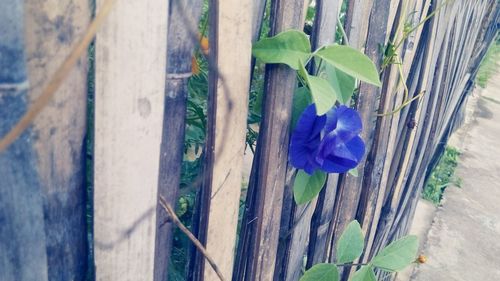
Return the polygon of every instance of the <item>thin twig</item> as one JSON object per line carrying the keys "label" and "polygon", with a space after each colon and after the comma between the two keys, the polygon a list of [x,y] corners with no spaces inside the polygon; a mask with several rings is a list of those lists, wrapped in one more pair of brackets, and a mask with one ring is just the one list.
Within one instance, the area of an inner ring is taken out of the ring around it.
{"label": "thin twig", "polygon": [[69,55],[57,70],[50,81],[41,94],[33,103],[28,110],[17,123],[0,141],[0,153],[4,150],[17,139],[49,102],[70,72],[81,56],[87,49],[94,37],[97,31],[111,11],[116,0],[106,0],[102,5],[98,13],[89,26],[82,39],[73,49]]}
{"label": "thin twig", "polygon": [[203,255],[216,273],[221,281],[225,281],[226,280],[223,276],[218,267],[207,251],[202,244],[179,219],[170,205],[166,201],[163,196],[159,195],[159,202],[162,207],[167,213],[170,217],[174,223],[193,243],[196,247]]}

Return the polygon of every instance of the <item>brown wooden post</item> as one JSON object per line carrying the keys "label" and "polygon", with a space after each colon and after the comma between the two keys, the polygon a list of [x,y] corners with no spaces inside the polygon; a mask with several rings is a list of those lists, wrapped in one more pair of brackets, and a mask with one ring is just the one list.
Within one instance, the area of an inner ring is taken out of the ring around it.
{"label": "brown wooden post", "polygon": [[[245,216],[243,220],[235,271],[232,280],[272,280],[274,274],[280,222],[282,202],[284,191],[286,170],[288,159],[289,127],[291,113],[293,92],[296,86],[296,79],[294,71],[286,66],[278,65],[268,65],[266,69],[266,85],[264,101],[263,118],[261,124],[257,150],[252,171],[247,198]],[[301,0],[274,0],[271,4],[272,16],[271,35],[293,28],[302,29],[304,18],[304,8],[305,2]]]}
{"label": "brown wooden post", "polygon": [[[188,94],[188,80],[191,75],[193,50],[198,43],[198,23],[201,12],[202,0],[190,0],[186,1],[172,1],[170,5],[168,30],[166,82],[165,89],[165,100],[160,157],[160,167],[158,185],[158,195],[163,197],[172,206],[176,205],[180,183],[182,159],[184,148],[186,105]],[[159,204],[157,210],[155,248],[155,266],[154,281],[167,281],[172,242],[172,225],[165,211]]]}

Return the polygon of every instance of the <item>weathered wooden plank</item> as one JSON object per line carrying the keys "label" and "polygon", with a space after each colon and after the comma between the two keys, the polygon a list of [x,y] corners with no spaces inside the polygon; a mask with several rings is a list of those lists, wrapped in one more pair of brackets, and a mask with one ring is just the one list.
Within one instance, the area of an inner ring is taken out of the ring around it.
{"label": "weathered wooden plank", "polygon": [[[393,224],[390,236],[393,237],[397,233],[399,228],[403,226],[402,220],[404,220],[404,216],[407,216],[408,210],[411,206],[407,202],[411,201],[409,197],[415,192],[411,189],[405,193],[405,194],[401,201],[397,216]],[[443,142],[443,138],[436,138],[436,133],[434,133],[433,129],[442,117],[440,115],[436,115],[429,120],[432,120],[431,127],[430,141],[428,141],[426,146],[424,155],[431,155],[435,153],[433,151],[436,144]],[[438,109],[435,109],[438,113],[443,110],[443,100],[448,100],[450,96],[457,96],[461,97],[457,107],[462,104],[464,96],[448,88],[444,88],[444,91],[437,105]],[[456,67],[459,67],[459,63],[450,55],[451,59],[447,61],[452,69],[448,74],[453,76],[457,75],[457,71]],[[427,168],[430,160],[425,160],[431,156],[426,156],[421,162],[422,164],[418,170],[421,171],[430,171],[430,168]],[[413,185],[419,187],[424,184],[423,176],[417,175],[422,172],[416,172],[417,176],[412,178],[412,180],[417,179]],[[450,52],[454,53],[458,50],[455,48],[451,48]],[[460,18],[464,18],[463,14],[459,12],[458,17]],[[460,91],[465,86],[458,86],[457,90]],[[467,44],[467,40],[458,40]],[[475,30],[468,30],[468,32],[474,33]],[[463,10],[466,11],[471,9],[470,7]],[[448,129],[447,132],[450,133],[452,129]],[[447,84],[440,81],[439,84]],[[457,109],[453,111],[456,115]],[[446,81],[448,78],[442,78]],[[442,145],[442,149],[444,150],[444,145]],[[467,56],[463,59],[467,60]],[[463,79],[468,81],[468,78]],[[464,32],[464,30],[457,32]]]}
{"label": "weathered wooden plank", "polygon": [[[336,205],[336,211],[337,213],[334,237],[331,248],[333,248],[345,227],[355,218],[358,205],[363,188],[362,184],[364,178],[363,174],[366,167],[371,165],[371,157],[369,153],[374,142],[374,135],[377,117],[376,112],[379,101],[380,89],[374,86],[363,83],[361,83],[359,89],[359,96],[357,102],[357,108],[360,114],[363,125],[363,129],[361,136],[365,142],[367,155],[364,161],[358,166],[359,176],[345,175],[341,184],[340,191]],[[380,42],[386,42],[387,38],[387,17],[389,12],[390,0],[375,0],[369,17],[370,23],[368,27],[365,53],[373,60],[378,69],[381,66],[382,54],[379,46]],[[364,8],[371,8],[368,5]],[[364,4],[369,5],[369,3]]]}
{"label": "weathered wooden plank", "polygon": [[94,220],[96,280],[153,280],[156,210],[160,145],[163,114],[165,77],[167,21],[168,1],[156,0],[145,1],[118,1],[103,28],[96,37],[96,70],[95,133],[94,187]]}
{"label": "weathered wooden plank", "polygon": [[[44,198],[44,213],[47,244],[48,276],[50,280],[84,280],[87,267],[87,253],[86,206],[85,161],[85,145],[87,90],[87,57],[83,56],[61,86],[53,100],[36,118],[33,125],[33,133],[37,136],[34,145],[42,190]],[[31,99],[38,97],[46,83],[69,54],[73,46],[83,34],[90,20],[89,4],[87,0],[65,1],[52,0],[48,1],[29,0],[25,2],[26,18],[26,42],[30,83]]]}
{"label": "weathered wooden plank", "polygon": [[[290,278],[290,274],[295,274],[294,269],[288,267],[295,265],[300,252],[304,253],[304,247],[303,240],[299,240],[299,244],[295,245],[293,240],[297,240],[297,236],[296,232],[301,232],[300,227],[307,227],[304,222],[299,216],[307,213],[311,204],[309,204],[298,206],[294,203],[293,194],[293,184],[297,170],[289,165],[287,168],[285,184],[285,191],[283,196],[282,213],[281,212],[279,240],[276,257],[275,271],[273,280],[286,280]],[[302,267],[302,263],[298,263],[298,271],[301,271]],[[315,204],[315,199],[309,203]]]}
{"label": "weathered wooden plank", "polygon": [[[282,280],[298,280],[302,274],[303,270],[304,257],[308,251],[308,242],[310,234],[311,219],[316,206],[317,198],[306,204],[298,206],[295,203],[293,197],[293,178],[294,169],[290,169],[287,173],[287,179],[285,191],[285,195],[283,199],[283,208],[280,231],[280,240],[278,250],[278,257],[276,263],[275,279]],[[339,0],[328,0],[316,2],[316,9],[315,22],[313,27],[312,40],[313,50],[325,44],[334,43],[338,15],[341,4]]]}
{"label": "weathered wooden plank", "polygon": [[349,45],[357,49],[363,49],[366,42],[366,38],[368,30],[368,26],[370,22],[370,17],[374,0],[353,0],[348,2],[348,10],[346,14],[345,24],[345,30],[347,35],[349,39]]}
{"label": "weathered wooden plank", "polygon": [[[330,244],[328,248],[329,252],[328,259],[333,263],[335,255],[334,252],[336,242],[345,226],[354,218],[359,200],[360,190],[361,186],[355,183],[359,179],[347,174],[342,176],[337,188],[334,209],[333,225],[329,228],[332,229],[332,238],[328,238]],[[348,9],[346,15],[345,24],[345,29],[349,42],[352,47],[360,49],[364,47],[366,36],[368,32],[368,23],[370,18],[370,14],[374,0],[368,1],[349,1]],[[364,126],[363,139],[370,135],[365,128],[373,129],[371,125],[374,121],[373,109],[368,115],[372,122],[366,122],[367,116],[362,116]],[[363,163],[358,167],[358,171],[363,169]],[[385,38],[379,42],[385,42]],[[349,181],[354,184],[349,185]]]}
{"label": "weathered wooden plank", "polygon": [[[208,209],[208,214],[202,215],[201,220],[200,239],[206,243],[206,248],[218,266],[221,273],[227,278],[232,276],[238,219],[242,174],[247,122],[248,102],[248,92],[250,81],[252,26],[253,26],[252,1],[221,1],[213,0],[211,4],[211,25],[210,34],[211,50],[210,57],[208,123],[205,170],[202,197],[202,207]],[[200,267],[204,275],[195,280],[220,280],[211,267],[206,264]],[[201,258],[202,263],[206,262]]]}
{"label": "weathered wooden plank", "polygon": [[328,177],[327,182],[325,186],[318,196],[318,199],[315,210],[312,216],[311,221],[307,258],[306,268],[311,268],[314,264],[326,262],[331,254],[331,242],[333,235],[335,223],[334,216],[334,208],[337,191],[339,176],[331,174]]}
{"label": "weathered wooden plank", "polygon": [[[164,198],[171,206],[175,206],[177,200],[181,174],[181,165],[184,148],[186,105],[188,93],[188,79],[191,74],[193,50],[197,43],[197,31],[202,2],[201,0],[190,0],[186,1],[173,1],[170,6],[169,15],[167,53],[167,73],[165,89],[165,100],[160,158],[160,166],[158,186],[158,194]],[[157,209],[155,249],[155,267],[154,280],[159,281],[167,280],[172,240],[172,225],[168,219],[168,215],[159,204]]]}
{"label": "weathered wooden plank", "polygon": [[[443,139],[447,140],[447,136],[442,137],[438,137],[433,129],[442,117],[434,117],[431,127],[431,138],[429,142],[427,142],[424,155],[427,155],[421,161],[421,165],[418,170],[414,173],[414,177],[412,179],[413,184],[419,186],[423,185],[424,181],[423,178],[427,177],[432,167],[427,168],[430,162],[432,164],[431,156],[444,150]],[[445,88],[443,95],[444,96],[440,101],[438,112],[443,111],[443,100],[450,99],[447,97],[453,96],[455,100],[458,99],[454,96],[458,96],[460,100],[454,108],[453,110],[454,114],[451,114],[454,116],[458,110],[458,109],[464,98],[463,94],[460,94],[465,86],[465,82],[469,79],[466,76],[463,80],[462,84],[450,91],[450,88]],[[400,221],[405,214],[401,211],[396,218],[392,230],[392,234],[396,231],[400,224]],[[456,69],[449,72],[449,75],[457,76],[457,62],[450,61],[450,65]],[[407,208],[406,203],[405,203],[408,199],[407,194],[403,199],[403,208]],[[447,125],[447,134],[451,133],[450,125]],[[467,30],[469,32],[478,34],[478,30]],[[451,124],[454,120],[446,121],[447,124]],[[470,11],[470,7],[462,11],[465,12]],[[436,153],[436,146],[441,148]],[[456,48],[451,50],[451,52],[456,52]],[[463,14],[459,14],[458,17],[462,18]],[[463,43],[468,44],[466,39]],[[456,32],[466,32],[462,30]],[[463,60],[467,60],[466,56]],[[424,172],[427,175],[424,177]],[[443,82],[439,83],[443,85]]]}
{"label": "weathered wooden plank", "polygon": [[[365,263],[370,255],[373,242],[381,212],[387,187],[388,176],[395,151],[395,147],[397,132],[400,118],[401,110],[393,114],[381,117],[380,124],[377,130],[377,146],[375,149],[374,167],[371,173],[370,186],[361,198],[367,201],[358,207],[358,213],[357,218],[362,224],[362,228],[365,233],[366,239],[366,243],[365,250],[362,261]],[[406,79],[414,58],[414,49],[418,44],[422,30],[421,28],[410,35],[407,41],[399,47],[398,53],[402,61],[402,66],[394,65],[390,66],[386,71],[387,86],[383,90],[379,110],[380,114],[393,111],[403,102],[404,92],[403,83],[409,83],[410,79]],[[406,20],[409,15],[414,15],[415,8],[422,5],[423,0],[415,2],[413,8],[409,9],[403,6],[397,23],[396,34],[393,35],[396,39],[395,45],[402,40],[403,34],[402,26],[407,23]],[[427,10],[425,9],[415,16],[412,26],[416,26],[427,14]],[[415,93],[409,92],[409,96],[417,95],[420,93]],[[403,77],[400,76],[399,67],[401,67]]]}
{"label": "weathered wooden plank", "polygon": [[336,29],[340,11],[342,5],[342,1],[338,0],[320,0],[316,2],[316,12],[314,22],[312,37],[311,42],[314,50],[326,44],[334,43],[335,37]]}
{"label": "weathered wooden plank", "polygon": [[[379,195],[385,193],[386,186],[379,185],[382,175],[382,170],[386,162],[390,162],[392,152],[387,150],[388,134],[390,131],[390,120],[395,116],[391,115],[386,115],[377,117],[373,134],[373,142],[371,152],[369,150],[363,174],[362,189],[356,215],[356,219],[360,222],[362,229],[365,234],[366,241],[369,246],[370,233],[369,231],[372,225],[375,210],[381,202]],[[383,114],[392,110],[394,99],[394,94],[397,90],[400,79],[398,69],[396,65],[388,65],[382,74],[383,87],[380,91],[380,98],[377,110],[378,114]],[[393,24],[393,35],[387,34],[387,40],[383,42],[391,42],[398,41],[402,36],[402,25],[401,21],[406,19],[407,11],[407,1],[404,5],[400,5]],[[397,6],[393,1],[385,3],[388,12],[392,6]],[[369,256],[370,248],[366,246],[364,256]],[[401,48],[395,51],[398,57],[402,52]],[[387,22],[384,27],[387,28],[392,22]]]}
{"label": "weathered wooden plank", "polygon": [[[333,230],[333,213],[338,180],[338,175],[330,174],[328,176],[327,183],[318,196],[315,209],[310,218],[311,221],[310,226],[309,242],[307,253],[308,258],[306,267],[309,268],[314,264],[326,261],[329,250],[330,241]],[[323,45],[335,42],[335,34],[342,2],[338,0],[323,0],[316,3],[316,13],[312,41],[313,48],[317,48]]]}
{"label": "weathered wooden plank", "polygon": [[[42,194],[39,172],[36,167],[36,156],[32,141],[33,137],[32,130],[28,129],[13,143],[4,151],[0,151],[0,220],[2,225],[0,229],[0,272],[2,280],[19,280],[23,281],[48,280],[47,273],[46,239],[45,240]],[[0,43],[0,138],[4,137],[7,133],[17,122],[25,112],[28,106],[28,88],[24,33],[24,22],[23,1],[1,0],[0,21],[0,32],[2,39]]]}
{"label": "weathered wooden plank", "polygon": [[[377,227],[377,233],[375,237],[374,245],[372,251],[372,255],[378,251],[382,247],[386,245],[390,229],[390,226],[396,214],[396,209],[398,205],[402,187],[404,176],[400,175],[395,187],[393,187],[384,205],[384,209]],[[442,47],[436,47],[434,42],[440,40],[436,38],[444,37],[444,25],[440,25],[438,19],[445,16],[444,13],[440,17],[431,19],[427,26],[429,26],[431,35],[426,43],[427,46],[425,50],[424,61],[422,65],[426,67],[422,69],[423,73],[418,76],[423,85],[421,86],[424,88],[428,85],[432,84],[432,79],[438,55],[434,53],[434,50],[440,50]],[[415,133],[413,129],[408,132],[409,136],[409,140],[413,139],[416,135],[420,136],[422,130],[427,127],[424,125],[419,125]],[[424,99],[422,108],[425,109],[431,96],[434,100],[438,95],[429,96],[424,96]],[[400,172],[404,174],[408,172],[408,171],[404,163]],[[410,147],[406,153],[412,153],[414,156],[416,152]],[[416,118],[419,119],[421,115],[417,114]],[[410,159],[409,156],[405,156],[404,159]],[[414,142],[408,141],[410,145]]]}
{"label": "weathered wooden plank", "polygon": [[[261,124],[258,144],[250,181],[245,214],[242,224],[236,268],[233,280],[272,280],[274,273],[282,204],[282,199],[284,192],[286,168],[288,160],[289,126],[291,115],[292,99],[295,86],[295,72],[284,65],[268,65],[266,69],[266,84],[264,100],[263,118]],[[304,8],[305,2],[301,0],[276,0],[271,2],[271,35],[293,28],[298,29],[302,27],[304,19]]]}
{"label": "weathered wooden plank", "polygon": [[252,4],[253,9],[252,24],[252,42],[254,42],[258,40],[260,35],[264,17],[267,0],[255,0],[257,1],[253,1],[253,6]]}

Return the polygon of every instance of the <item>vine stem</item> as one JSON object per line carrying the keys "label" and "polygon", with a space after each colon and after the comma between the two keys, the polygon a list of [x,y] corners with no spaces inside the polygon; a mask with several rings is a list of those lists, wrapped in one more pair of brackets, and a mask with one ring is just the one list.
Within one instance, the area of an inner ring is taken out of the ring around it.
{"label": "vine stem", "polygon": [[337,264],[335,265],[341,267],[354,266],[362,266],[369,265],[369,263],[346,263],[342,264]]}
{"label": "vine stem", "polygon": [[338,17],[337,20],[337,25],[339,28],[342,34],[344,41],[344,45],[349,45],[349,42],[348,37],[343,27],[343,25],[340,19],[340,17]]}

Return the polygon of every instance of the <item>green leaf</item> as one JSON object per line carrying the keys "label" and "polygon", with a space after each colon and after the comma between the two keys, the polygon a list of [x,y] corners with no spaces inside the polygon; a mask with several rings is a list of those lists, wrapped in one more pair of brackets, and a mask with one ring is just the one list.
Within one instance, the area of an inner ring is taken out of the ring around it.
{"label": "green leaf", "polygon": [[338,270],[336,265],[332,264],[325,263],[321,263],[313,266],[313,267],[306,271],[304,275],[300,278],[300,281],[335,281],[339,280],[339,275]]}
{"label": "green leaf", "polygon": [[333,89],[336,95],[339,102],[345,105],[348,105],[351,98],[353,94],[355,87],[355,78],[341,71],[329,64],[325,64],[324,67],[326,78],[329,82]]}
{"label": "green leaf", "polygon": [[354,168],[348,171],[348,172],[350,175],[354,177],[358,177],[359,175],[358,169],[356,168]]}
{"label": "green leaf", "polygon": [[372,263],[375,266],[383,270],[390,271],[398,271],[403,269],[412,263],[415,259],[417,254],[418,248],[418,240],[417,236],[411,235],[398,240],[393,242],[386,247],[380,251],[380,253],[373,258]]}
{"label": "green leaf", "polygon": [[303,64],[299,61],[300,67],[298,71],[299,75],[304,79],[308,86],[312,96],[314,102],[316,107],[317,115],[323,115],[333,107],[335,103],[336,99],[335,91],[331,86],[327,80],[314,76],[309,75],[306,70]]}
{"label": "green leaf", "polygon": [[363,267],[354,273],[354,274],[350,280],[351,281],[377,281],[377,280],[372,267],[370,266],[363,266]]}
{"label": "green leaf", "polygon": [[337,244],[337,264],[342,264],[352,262],[361,255],[364,247],[364,236],[361,229],[360,224],[355,220],[348,224],[348,225],[340,237]]}
{"label": "green leaf", "polygon": [[348,46],[332,45],[318,51],[314,54],[338,69],[358,79],[376,86],[381,86],[378,72],[374,64],[366,55],[355,49]]}
{"label": "green leaf", "polygon": [[273,37],[263,39],[257,42],[253,45],[252,52],[255,57],[266,63],[281,63],[286,64],[295,70],[299,70],[299,61],[304,63],[311,57],[311,48],[309,40],[304,32],[296,30],[290,30],[280,33]]}
{"label": "green leaf", "polygon": [[297,123],[300,116],[307,106],[311,104],[312,103],[309,89],[306,87],[300,87],[295,90],[293,99],[292,116],[292,129],[295,128],[296,124]]}
{"label": "green leaf", "polygon": [[308,174],[302,170],[299,170],[295,178],[293,188],[294,197],[295,201],[298,205],[306,203],[312,200],[316,196],[318,195],[326,181],[326,174],[320,170],[315,171],[313,175]]}

